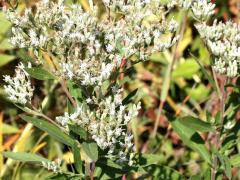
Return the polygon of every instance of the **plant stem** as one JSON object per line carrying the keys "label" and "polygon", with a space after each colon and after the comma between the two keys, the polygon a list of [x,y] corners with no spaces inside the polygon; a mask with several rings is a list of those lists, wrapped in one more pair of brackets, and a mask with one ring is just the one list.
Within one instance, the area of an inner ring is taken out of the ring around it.
{"label": "plant stem", "polygon": [[218,164],[218,160],[216,156],[214,156],[213,162],[213,166],[211,172],[211,180],[215,180],[216,178],[217,169],[216,168]]}
{"label": "plant stem", "polygon": [[91,164],[91,168],[90,179],[93,180],[94,180],[94,176],[95,166],[95,162],[94,162],[92,163]]}
{"label": "plant stem", "polygon": [[227,84],[228,80],[228,78],[224,78],[224,82],[222,84],[221,89],[222,95],[220,100],[221,110],[220,108],[221,112],[221,127],[222,127],[224,123],[224,119],[225,107],[225,102],[227,94],[227,92],[225,90],[225,85]]}
{"label": "plant stem", "polygon": [[32,108],[36,113],[37,114],[51,123],[59,127],[59,125],[53,120],[51,118],[40,112],[39,111],[37,108],[32,105]]}
{"label": "plant stem", "polygon": [[[225,86],[228,79],[227,77],[224,77],[224,79],[222,83],[221,84],[221,96],[219,96],[220,106],[221,120],[220,124],[222,128],[224,123],[225,106],[225,102],[227,94],[227,92],[225,90]],[[217,156],[214,155],[213,162],[213,164],[211,172],[211,180],[215,180],[216,179],[216,175],[218,166],[218,160]],[[215,144],[217,151],[221,148],[222,143],[221,138],[221,128],[216,134],[216,144]],[[216,76],[214,79],[216,82],[216,84],[218,84]],[[213,74],[215,74],[214,72]]]}
{"label": "plant stem", "polygon": [[220,91],[219,85],[217,80],[216,73],[212,67],[212,72],[213,76],[216,86],[217,93],[220,100],[222,98],[221,89]]}
{"label": "plant stem", "polygon": [[[167,82],[168,86],[164,93],[167,94],[163,97],[165,98],[161,98],[161,101],[159,105],[157,118],[155,120],[154,128],[153,132],[151,136],[153,138],[155,138],[159,124],[159,120],[161,116],[162,112],[165,102],[168,92],[170,84],[172,72],[174,65],[178,58],[178,50],[181,39],[183,38],[187,23],[187,19],[188,13],[186,12],[184,12],[183,18],[181,24],[181,26],[179,30],[179,34],[180,38],[175,47],[173,56],[168,68],[170,68],[166,71],[170,71],[169,73],[169,77],[164,77],[167,78],[168,78],[166,84]],[[165,82],[166,78],[164,81]]]}
{"label": "plant stem", "polygon": [[68,90],[65,82],[60,80],[60,84],[61,84],[63,90],[72,104],[74,107],[75,108],[77,108],[77,104],[75,100],[74,100],[72,96]]}
{"label": "plant stem", "polygon": [[[62,88],[64,92],[67,96],[70,101],[74,107],[75,108],[77,108],[77,104],[75,100],[74,100],[72,96],[68,90],[66,83],[64,79],[59,79],[59,83],[60,83]],[[48,52],[50,55],[49,54],[49,59],[52,63],[54,70],[57,71],[58,69],[58,67],[55,63],[51,55],[52,54]]]}
{"label": "plant stem", "polygon": [[156,138],[155,137],[157,133],[157,130],[159,125],[159,121],[162,114],[163,106],[164,108],[165,101],[161,101],[158,109],[158,113],[157,117],[155,121],[153,133],[152,134],[152,138]]}
{"label": "plant stem", "polygon": [[91,179],[91,164],[90,163],[85,161],[85,175],[86,177],[90,177]]}

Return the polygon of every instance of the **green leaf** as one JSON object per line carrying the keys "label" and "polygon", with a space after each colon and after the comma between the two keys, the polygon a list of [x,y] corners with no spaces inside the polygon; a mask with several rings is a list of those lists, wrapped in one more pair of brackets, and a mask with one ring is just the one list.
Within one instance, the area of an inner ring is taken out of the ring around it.
{"label": "green leaf", "polygon": [[172,74],[173,78],[181,77],[185,78],[190,79],[192,78],[194,74],[196,74],[199,70],[200,69],[198,63],[197,63],[192,59],[188,59],[190,60],[187,60],[183,63],[182,63],[174,70]]}
{"label": "green leaf", "polygon": [[162,53],[155,53],[153,54],[149,57],[150,61],[153,61],[155,63],[160,63],[166,65],[169,63],[167,62],[166,57],[165,59]]}
{"label": "green leaf", "polygon": [[154,164],[156,164],[163,159],[162,158],[162,157],[156,154],[142,154],[140,155],[139,156],[139,164],[142,166],[146,166]]}
{"label": "green leaf", "polygon": [[230,164],[231,162],[232,166],[236,167],[240,167],[240,154],[238,154],[234,155],[230,160]]}
{"label": "green leaf", "polygon": [[143,168],[145,171],[144,175],[145,179],[150,178],[148,179],[157,180],[182,180],[186,178],[183,176],[177,171],[169,167],[160,165],[151,165]]}
{"label": "green leaf", "polygon": [[230,178],[231,180],[232,175],[231,170],[231,164],[230,160],[227,156],[223,155],[222,158],[223,156],[224,165],[225,173],[229,180]]}
{"label": "green leaf", "polygon": [[211,180],[211,168],[208,167],[204,173],[203,174],[203,179],[206,180]]}
{"label": "green leaf", "polygon": [[66,172],[68,173],[56,174],[55,173],[43,179],[48,180],[80,180],[85,178],[83,177],[78,174],[76,175],[72,173]]}
{"label": "green leaf", "polygon": [[51,162],[47,159],[42,157],[35,154],[23,152],[2,152],[3,156],[19,161],[26,162],[31,162],[40,163],[44,161],[45,162]]}
{"label": "green leaf", "polygon": [[99,179],[107,180],[114,179],[118,179],[123,176],[123,174],[131,172],[130,171],[130,169],[125,170],[119,165],[112,161],[108,159],[109,160],[101,160],[100,158],[100,160],[96,162],[96,166],[101,168],[102,171],[100,176]]}
{"label": "green leaf", "polygon": [[207,78],[210,83],[211,84],[215,91],[219,93],[219,89],[216,84],[216,82],[215,82],[213,77],[210,75],[209,74],[205,68],[199,60],[198,62],[198,60],[194,55],[190,53],[195,61],[197,62],[201,69],[201,70],[206,78]]}
{"label": "green leaf", "polygon": [[14,105],[23,111],[29,114],[36,116],[40,116],[41,114],[40,113],[33,110],[27,107],[25,107],[20,104],[14,104]]}
{"label": "green leaf", "polygon": [[231,173],[231,163],[228,157],[219,153],[216,148],[214,148],[212,149],[214,154],[219,160],[221,164],[221,170],[223,170],[225,174],[228,178],[229,179],[231,179],[232,174]]}
{"label": "green leaf", "polygon": [[217,125],[221,123],[221,112],[218,112],[215,117],[215,124],[217,124]]}
{"label": "green leaf", "polygon": [[[9,43],[9,42],[7,38],[5,38],[2,40],[0,40],[0,49],[3,50],[10,50],[15,48]],[[1,36],[0,38],[1,39]]]}
{"label": "green leaf", "polygon": [[138,91],[138,89],[136,89],[130,93],[129,94],[125,99],[124,97],[122,104],[124,105],[128,104],[137,93]]}
{"label": "green leaf", "polygon": [[201,174],[197,174],[197,175],[192,176],[188,179],[191,180],[202,180],[201,176],[199,175]]}
{"label": "green leaf", "polygon": [[86,142],[82,143],[82,147],[87,156],[93,161],[96,162],[98,159],[98,148],[97,144],[92,142],[93,143],[89,143]]}
{"label": "green leaf", "polygon": [[11,24],[6,18],[4,13],[2,12],[0,12],[0,28],[1,26],[0,30],[0,34],[4,34],[8,31],[11,26]]}
{"label": "green leaf", "polygon": [[191,128],[196,131],[203,132],[213,132],[215,131],[211,124],[203,121],[197,118],[192,117],[188,116],[186,117],[181,118],[178,120],[187,127]]}
{"label": "green leaf", "polygon": [[238,139],[237,132],[236,133],[233,129],[232,132],[226,137],[222,143],[222,145],[220,151],[221,154],[229,155],[234,149],[236,145],[236,144],[240,143],[240,139]]}
{"label": "green leaf", "polygon": [[75,108],[74,107],[68,99],[67,102],[67,106],[68,112],[69,114],[73,114],[75,112]]}
{"label": "green leaf", "polygon": [[102,173],[102,169],[99,167],[95,167],[94,172],[94,179],[100,179],[100,177]]}
{"label": "green leaf", "polygon": [[211,157],[209,152],[206,147],[204,142],[201,137],[194,129],[190,128],[184,124],[179,119],[175,119],[175,120],[170,121],[172,126],[174,130],[180,137],[183,142],[188,146],[200,154],[204,160],[211,164]]}
{"label": "green leaf", "polygon": [[66,134],[60,129],[56,126],[42,119],[32,117],[23,115],[22,114],[21,118],[26,121],[33,124],[35,126],[44,131],[49,133],[50,137],[51,136],[60,142],[61,142],[69,146],[72,146],[74,142],[74,141],[71,137]]}
{"label": "green leaf", "polygon": [[[139,160],[137,167],[133,167],[133,171],[138,172],[136,173],[144,174],[144,178],[151,177],[151,179],[157,179],[155,180],[161,179],[159,180],[171,179],[185,179],[182,175],[175,170],[171,168],[166,166],[158,165],[159,161],[162,159],[161,156],[160,156],[156,154],[140,154],[138,158],[138,162]],[[130,171],[129,169],[126,171]]]}
{"label": "green leaf", "polygon": [[202,101],[206,99],[209,95],[212,90],[212,89],[206,86],[202,83],[200,84],[193,89],[194,88],[186,88],[186,93],[189,94],[190,94],[191,99],[198,101]]}
{"label": "green leaf", "polygon": [[19,131],[19,129],[13,126],[3,123],[3,134],[12,134],[20,132]]}
{"label": "green leaf", "polygon": [[20,58],[23,62],[27,63],[30,62],[34,64],[35,62],[35,60],[27,54],[27,52],[23,49],[19,49],[21,50],[18,50],[16,54],[18,58]]}
{"label": "green leaf", "polygon": [[79,135],[81,139],[86,140],[87,138],[87,133],[85,129],[80,126],[76,125],[68,125],[69,129],[76,134]]}
{"label": "green leaf", "polygon": [[0,67],[1,67],[7,64],[15,59],[15,56],[3,54],[0,54]]}
{"label": "green leaf", "polygon": [[25,69],[30,76],[36,79],[41,80],[52,80],[56,78],[50,73],[46,70],[42,68],[36,67],[34,68],[25,68]]}
{"label": "green leaf", "polygon": [[122,43],[123,39],[122,38],[118,38],[116,44],[116,46],[119,52],[122,54],[124,53],[123,48],[123,44]]}
{"label": "green leaf", "polygon": [[163,85],[161,91],[161,96],[160,98],[161,102],[165,102],[165,101],[167,97],[170,85],[171,77],[171,69],[173,62],[172,60],[170,63],[170,65],[169,63],[165,72],[163,83]]}
{"label": "green leaf", "polygon": [[76,100],[80,103],[82,102],[83,97],[83,93],[81,88],[75,83],[71,81],[67,81],[67,85],[69,89],[69,91],[71,94],[75,99]]}
{"label": "green leaf", "polygon": [[82,174],[83,172],[82,167],[82,163],[81,158],[80,149],[77,142],[74,142],[72,150],[73,150],[74,160],[74,164],[76,169],[79,174]]}

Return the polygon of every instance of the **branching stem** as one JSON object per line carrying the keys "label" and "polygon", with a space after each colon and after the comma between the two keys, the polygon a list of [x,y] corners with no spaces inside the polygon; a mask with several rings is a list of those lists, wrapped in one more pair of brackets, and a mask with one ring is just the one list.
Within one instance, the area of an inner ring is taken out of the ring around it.
{"label": "branching stem", "polygon": [[[222,83],[221,84],[221,96],[219,98],[220,104],[221,122],[220,127],[224,127],[223,126],[224,122],[225,106],[225,102],[227,95],[227,93],[225,89],[226,84],[228,80],[227,76],[226,78],[225,76],[224,79]],[[216,180],[216,176],[218,165],[218,160],[217,156],[214,155],[213,160],[212,168],[211,173],[211,180]],[[216,133],[216,143],[215,145],[217,150],[219,150],[221,147],[222,143],[221,138],[221,134],[222,128]],[[218,78],[214,78],[214,79],[216,82],[216,84],[218,84],[217,79]],[[215,74],[214,72],[213,74]]]}

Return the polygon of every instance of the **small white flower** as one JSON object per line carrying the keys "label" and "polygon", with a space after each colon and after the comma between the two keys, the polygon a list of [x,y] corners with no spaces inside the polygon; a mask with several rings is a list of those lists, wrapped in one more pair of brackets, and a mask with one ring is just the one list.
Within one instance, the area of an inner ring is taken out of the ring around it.
{"label": "small white flower", "polygon": [[109,52],[109,53],[113,51],[114,49],[114,47],[110,44],[108,44],[106,48],[107,52]]}
{"label": "small white flower", "polygon": [[193,13],[196,18],[202,21],[205,21],[209,19],[209,17],[213,15],[214,13],[215,4],[213,4],[209,1],[211,0],[194,0],[194,1],[191,7]]}
{"label": "small white flower", "polygon": [[11,78],[10,76],[4,76],[4,81],[9,85],[5,85],[4,87],[5,91],[8,95],[10,100],[14,102],[15,103],[19,103],[23,105],[25,105],[27,102],[30,103],[32,98],[34,89],[31,85],[31,83],[29,75],[24,71],[24,67],[23,64],[20,63],[16,70],[15,71],[16,74],[15,77]]}
{"label": "small white flower", "polygon": [[52,161],[42,161],[42,166],[48,170],[51,170],[55,173],[62,173],[61,166],[60,168],[61,162],[61,160],[59,159],[57,159],[56,162]]}
{"label": "small white flower", "polygon": [[225,129],[229,130],[233,128],[235,124],[235,122],[228,121],[230,122],[227,122],[224,126]]}
{"label": "small white flower", "polygon": [[90,104],[92,103],[92,99],[91,98],[87,98],[86,101],[89,105]]}

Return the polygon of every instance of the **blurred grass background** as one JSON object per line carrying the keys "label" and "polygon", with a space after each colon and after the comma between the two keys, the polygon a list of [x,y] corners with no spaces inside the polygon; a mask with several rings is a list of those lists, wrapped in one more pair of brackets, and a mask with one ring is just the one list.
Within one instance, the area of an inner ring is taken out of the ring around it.
{"label": "blurred grass background", "polygon": [[[199,66],[190,53],[194,54],[201,63],[210,71],[209,65],[211,61],[210,56],[193,25],[193,19],[184,17],[191,17],[189,13],[177,11],[169,14],[168,18],[174,17],[181,23],[185,23],[184,32],[183,37],[176,50],[173,49],[165,52],[152,55],[148,61],[135,65],[133,70],[123,80],[125,83],[126,94],[138,88],[137,98],[142,101],[143,107],[140,113],[139,118],[133,121],[131,126],[134,133],[134,138],[137,149],[141,152],[152,153],[159,155],[157,160],[159,164],[170,166],[188,177],[206,169],[206,164],[202,163],[198,154],[194,152],[182,144],[176,133],[174,133],[167,121],[166,117],[162,116],[158,119],[157,115],[159,108],[161,91],[164,85],[163,78],[174,53],[176,56],[176,62],[172,76],[170,87],[164,110],[179,116],[184,115],[199,116],[204,120],[207,111],[214,117],[218,111],[219,107],[215,93],[207,80],[202,73]],[[28,151],[41,154],[49,159],[53,160],[59,157],[63,157],[66,165],[72,162],[72,155],[68,149],[48,136],[47,134],[22,121],[19,116],[22,112],[9,102],[3,89],[4,82],[2,80],[2,76],[6,74],[13,75],[15,67],[19,62],[31,58],[31,52],[26,51],[13,48],[8,42],[11,33],[10,29],[11,25],[5,18],[3,13],[0,11],[0,119],[0,152],[7,150],[18,152]],[[46,98],[47,104],[44,111],[51,117],[61,114],[66,106],[66,97],[58,85],[52,85],[52,82],[44,82],[34,80],[33,82],[36,88],[35,95],[33,99],[34,103],[39,104]],[[41,167],[12,161],[4,159],[0,153],[0,172],[2,179],[26,180],[31,179],[44,179],[49,173]],[[240,0],[216,0],[217,7],[215,16],[219,19],[225,21],[231,18],[236,22],[240,22]],[[37,1],[22,0],[18,2],[20,11],[32,5]],[[158,132],[156,138],[152,139],[150,135],[154,127],[155,120],[159,120]],[[239,168],[234,171],[236,179],[240,178]],[[83,0],[79,2],[87,8],[87,3]],[[0,6],[8,5],[5,1],[1,1]]]}

